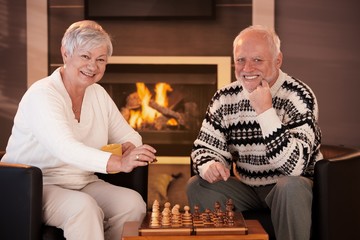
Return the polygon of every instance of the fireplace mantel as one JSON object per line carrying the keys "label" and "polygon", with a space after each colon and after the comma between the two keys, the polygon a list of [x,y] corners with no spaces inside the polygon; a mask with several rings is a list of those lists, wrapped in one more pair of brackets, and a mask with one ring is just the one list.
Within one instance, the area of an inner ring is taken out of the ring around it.
{"label": "fireplace mantel", "polygon": [[180,64],[195,65],[217,65],[217,83],[219,88],[231,82],[231,57],[227,56],[166,56],[113,56],[109,58],[108,64],[152,64],[156,65],[167,64],[182,65]]}

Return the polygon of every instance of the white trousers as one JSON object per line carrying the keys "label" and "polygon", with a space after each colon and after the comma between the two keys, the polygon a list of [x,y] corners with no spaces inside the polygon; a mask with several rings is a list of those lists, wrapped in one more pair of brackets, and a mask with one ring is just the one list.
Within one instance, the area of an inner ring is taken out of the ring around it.
{"label": "white trousers", "polygon": [[100,240],[104,239],[111,240],[120,240],[122,235],[123,226],[126,221],[140,221],[146,211],[146,205],[140,194],[133,190],[123,187],[119,187],[100,180],[89,184],[81,190],[70,190],[54,185],[44,185],[43,192],[43,220],[46,225],[54,226],[64,230],[64,237],[68,240],[78,240],[82,239],[91,240]]}

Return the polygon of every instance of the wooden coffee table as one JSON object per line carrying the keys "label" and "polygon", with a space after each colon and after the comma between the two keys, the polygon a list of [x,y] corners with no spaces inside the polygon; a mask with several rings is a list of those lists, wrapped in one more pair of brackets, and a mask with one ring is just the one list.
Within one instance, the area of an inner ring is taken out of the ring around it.
{"label": "wooden coffee table", "polygon": [[124,227],[122,240],[162,240],[160,239],[167,240],[185,240],[189,239],[200,240],[267,240],[269,239],[268,235],[263,228],[260,223],[256,220],[245,220],[246,224],[248,228],[248,234],[244,235],[209,235],[203,236],[205,235],[193,236],[195,235],[187,236],[139,236],[139,232],[138,230],[141,224],[141,223],[137,221],[127,222],[125,223]]}

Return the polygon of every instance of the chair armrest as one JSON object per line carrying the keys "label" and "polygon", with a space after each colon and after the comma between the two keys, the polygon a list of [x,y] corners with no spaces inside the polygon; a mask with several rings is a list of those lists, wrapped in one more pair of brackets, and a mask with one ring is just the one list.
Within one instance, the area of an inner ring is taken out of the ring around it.
{"label": "chair armrest", "polygon": [[326,159],[318,161],[315,166],[314,185],[313,214],[313,232],[318,235],[314,239],[357,239],[356,229],[360,226],[360,204],[357,197],[360,195],[360,152],[358,151],[330,159]]}
{"label": "chair armrest", "polygon": [[147,201],[148,179],[148,166],[143,166],[145,167],[139,167],[135,168],[132,172],[128,173],[107,174],[103,174],[97,173],[98,177],[106,181],[115,185],[130,188],[140,193],[146,203]]}
{"label": "chair armrest", "polygon": [[1,194],[0,201],[0,222],[1,228],[0,235],[0,239],[17,239],[36,240],[41,239],[42,215],[42,173],[40,169],[36,167],[26,165],[14,164],[0,162],[0,190]]}

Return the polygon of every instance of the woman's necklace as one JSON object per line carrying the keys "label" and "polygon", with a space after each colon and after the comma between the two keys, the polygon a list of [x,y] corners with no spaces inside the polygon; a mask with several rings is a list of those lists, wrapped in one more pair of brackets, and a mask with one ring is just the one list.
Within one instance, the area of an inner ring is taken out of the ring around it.
{"label": "woman's necklace", "polygon": [[80,112],[80,109],[75,109],[77,108],[72,107],[73,113],[76,114]]}
{"label": "woman's necklace", "polygon": [[77,114],[81,112],[82,102],[81,100],[81,102],[76,104],[72,104],[72,110],[74,114]]}

